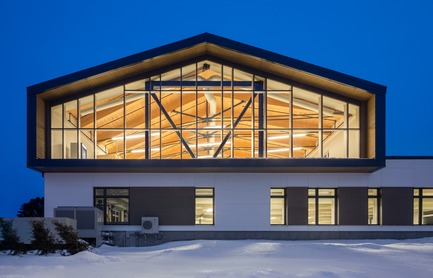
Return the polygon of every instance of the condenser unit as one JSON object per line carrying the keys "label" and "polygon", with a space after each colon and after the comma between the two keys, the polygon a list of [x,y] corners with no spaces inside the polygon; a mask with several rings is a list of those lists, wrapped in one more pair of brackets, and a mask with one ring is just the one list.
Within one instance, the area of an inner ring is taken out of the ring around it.
{"label": "condenser unit", "polygon": [[159,233],[159,221],[158,217],[142,217],[141,220],[141,233],[144,234],[155,234]]}

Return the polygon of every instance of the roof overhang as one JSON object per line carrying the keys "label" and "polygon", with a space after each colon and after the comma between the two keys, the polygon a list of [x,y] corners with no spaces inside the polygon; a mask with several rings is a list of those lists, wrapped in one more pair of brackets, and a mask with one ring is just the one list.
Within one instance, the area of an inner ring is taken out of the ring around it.
{"label": "roof overhang", "polygon": [[48,101],[90,91],[94,91],[108,84],[113,84],[122,80],[132,80],[142,78],[144,73],[150,74],[167,67],[200,57],[211,57],[234,62],[241,65],[286,79],[295,81],[354,99],[365,101],[374,94],[385,94],[387,87],[321,67],[258,48],[207,33],[197,36],[146,51],[117,60],[54,79],[28,87],[28,95],[36,94]]}

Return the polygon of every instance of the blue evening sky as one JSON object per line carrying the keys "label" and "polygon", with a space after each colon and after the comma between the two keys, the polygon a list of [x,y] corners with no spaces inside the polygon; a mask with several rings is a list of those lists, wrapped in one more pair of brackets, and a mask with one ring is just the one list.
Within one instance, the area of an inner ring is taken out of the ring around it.
{"label": "blue evening sky", "polygon": [[0,139],[2,168],[0,182],[0,217],[14,217],[21,204],[37,196],[43,196],[43,179],[41,173],[26,168],[26,87],[35,84],[205,32],[211,33],[361,78],[387,86],[386,129],[387,155],[433,155],[433,91],[431,83],[433,79],[433,1],[427,0],[402,1],[398,0],[284,1],[238,1],[234,0],[206,1],[101,1],[16,0],[12,1],[0,1],[0,77],[2,104],[0,111],[1,127]]}

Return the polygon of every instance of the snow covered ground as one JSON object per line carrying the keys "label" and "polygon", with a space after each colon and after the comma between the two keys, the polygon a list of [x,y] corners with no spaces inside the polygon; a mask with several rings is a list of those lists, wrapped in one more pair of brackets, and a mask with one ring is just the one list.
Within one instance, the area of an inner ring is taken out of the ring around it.
{"label": "snow covered ground", "polygon": [[299,241],[275,241],[253,240],[221,241],[205,240],[174,242],[152,247],[124,248],[105,246],[96,249],[92,252],[83,252],[67,258],[59,255],[39,256],[30,254],[19,257],[0,254],[0,277],[72,277],[76,278],[87,277],[119,277],[123,278],[136,277],[315,277],[433,277],[433,237],[431,238],[404,240],[345,240]]}

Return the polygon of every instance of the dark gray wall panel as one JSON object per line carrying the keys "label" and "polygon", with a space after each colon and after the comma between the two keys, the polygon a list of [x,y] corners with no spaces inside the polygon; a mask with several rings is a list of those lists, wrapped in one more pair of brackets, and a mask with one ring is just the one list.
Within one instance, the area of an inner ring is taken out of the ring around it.
{"label": "dark gray wall panel", "polygon": [[141,217],[146,216],[150,217],[155,216],[159,217],[159,225],[195,225],[195,189],[191,187],[130,187],[130,225],[141,225]]}
{"label": "dark gray wall panel", "polygon": [[287,220],[288,225],[308,225],[308,188],[304,187],[294,187],[292,188],[286,188],[286,192],[287,200],[286,200],[288,211],[288,222]]}
{"label": "dark gray wall panel", "polygon": [[368,188],[354,188],[344,187],[338,189],[338,197],[339,219],[338,225],[368,225]]}
{"label": "dark gray wall panel", "polygon": [[393,187],[391,188],[382,188],[382,221],[383,225],[413,225],[413,188],[401,188]]}

